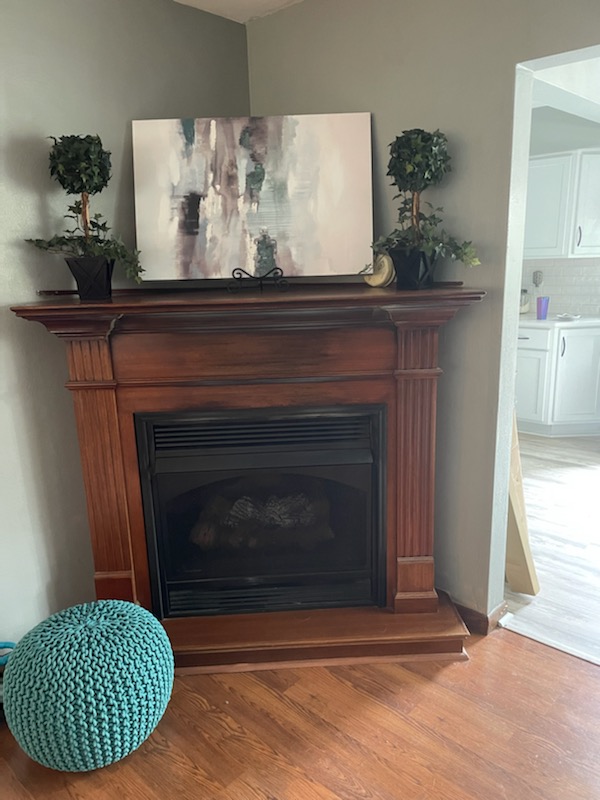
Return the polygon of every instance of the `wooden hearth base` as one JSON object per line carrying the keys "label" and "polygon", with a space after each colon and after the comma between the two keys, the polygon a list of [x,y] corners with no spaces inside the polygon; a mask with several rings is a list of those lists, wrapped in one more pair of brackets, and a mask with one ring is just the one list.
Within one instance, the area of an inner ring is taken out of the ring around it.
{"label": "wooden hearth base", "polygon": [[459,660],[466,658],[464,643],[469,633],[451,602],[445,595],[440,594],[439,609],[436,613],[395,614],[386,609],[370,608],[352,608],[171,619],[162,622],[172,642],[177,667],[209,672],[268,668],[293,663],[315,662],[326,659],[328,663],[396,658],[405,660],[426,658]]}

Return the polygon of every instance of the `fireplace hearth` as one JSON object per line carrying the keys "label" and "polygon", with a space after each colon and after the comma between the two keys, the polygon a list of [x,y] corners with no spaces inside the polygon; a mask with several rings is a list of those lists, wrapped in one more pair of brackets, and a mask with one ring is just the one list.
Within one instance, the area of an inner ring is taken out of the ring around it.
{"label": "fireplace hearth", "polygon": [[331,659],[461,658],[467,632],[450,601],[435,589],[434,529],[435,432],[439,329],[461,309],[482,299],[484,292],[448,285],[412,292],[338,284],[289,288],[287,293],[249,291],[234,296],[223,290],[114,292],[112,302],[81,304],[76,297],[56,297],[13,309],[18,316],[41,323],[65,341],[80,445],[98,598],[116,598],[138,602],[160,618],[171,640],[178,667],[217,670]]}
{"label": "fireplace hearth", "polygon": [[385,605],[385,542],[383,534],[385,469],[385,409],[356,407],[340,408],[237,411],[218,414],[136,414],[136,428],[151,580],[152,606],[158,618],[314,608]]}

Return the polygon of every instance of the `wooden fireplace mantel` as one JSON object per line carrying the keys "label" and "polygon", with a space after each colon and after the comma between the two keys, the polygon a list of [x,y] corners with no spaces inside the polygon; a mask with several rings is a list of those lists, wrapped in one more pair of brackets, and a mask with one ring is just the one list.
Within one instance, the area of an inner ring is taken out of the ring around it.
{"label": "wooden fireplace mantel", "polygon": [[[436,395],[439,329],[462,308],[483,299],[485,292],[449,285],[424,291],[406,292],[349,284],[289,288],[289,292],[243,290],[233,295],[224,290],[178,291],[141,290],[117,293],[111,302],[82,304],[75,296],[62,296],[11,309],[22,318],[39,322],[66,341],[69,370],[68,388],[73,392],[95,566],[97,598],[126,598],[151,609],[150,585],[134,423],[135,413],[307,407],[378,403],[387,411],[386,508],[386,609],[342,609],[164,620],[180,664],[206,666],[312,658],[461,652],[465,631],[445,599],[440,605],[434,584],[433,535]],[[293,636],[295,614],[299,633]]]}

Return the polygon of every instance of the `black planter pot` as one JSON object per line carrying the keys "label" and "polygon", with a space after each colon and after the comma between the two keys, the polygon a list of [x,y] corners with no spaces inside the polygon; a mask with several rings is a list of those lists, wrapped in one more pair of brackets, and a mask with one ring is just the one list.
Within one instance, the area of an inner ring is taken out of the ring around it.
{"label": "black planter pot", "polygon": [[67,258],[65,259],[75,279],[79,296],[81,301],[92,302],[106,301],[111,299],[112,293],[112,277],[114,265],[114,260],[109,260],[102,256],[91,256],[89,257]]}
{"label": "black planter pot", "polygon": [[399,248],[390,249],[389,254],[393,261],[396,273],[396,289],[401,290],[416,290],[432,288],[435,260],[423,251],[415,249],[408,250]]}

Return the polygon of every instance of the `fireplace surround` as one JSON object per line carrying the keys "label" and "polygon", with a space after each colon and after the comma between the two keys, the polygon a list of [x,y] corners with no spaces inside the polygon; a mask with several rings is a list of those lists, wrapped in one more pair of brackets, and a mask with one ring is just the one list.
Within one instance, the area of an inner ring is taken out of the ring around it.
{"label": "fireplace surround", "polygon": [[[482,299],[484,292],[447,284],[417,293],[348,285],[293,286],[288,293],[141,290],[115,293],[112,302],[82,303],[67,294],[12,309],[20,317],[39,322],[65,341],[80,444],[98,597],[132,600],[155,612],[169,634],[179,667],[218,669],[312,660],[405,657],[461,657],[467,632],[449,600],[435,590],[433,554],[436,395],[439,329],[462,308]],[[268,440],[273,425],[289,424],[280,442],[257,451],[251,437],[233,453],[222,441],[218,449],[206,444],[206,435],[220,426],[237,436],[248,421]],[[314,431],[333,432],[351,420],[358,431],[354,444],[291,442],[295,422],[310,421],[301,436],[322,436]],[[168,596],[167,583],[180,588],[190,576],[203,582],[209,560],[212,583],[201,602],[184,594]],[[191,423],[192,445],[173,456],[174,421]],[[158,426],[169,441],[160,458],[147,447]],[[286,575],[287,598],[264,605],[264,596],[280,589]],[[172,548],[178,535],[186,540],[178,563],[174,565]],[[336,590],[321,592],[322,573],[329,573]],[[152,495],[153,484],[167,505],[159,512]],[[263,583],[248,606],[243,604],[258,578]],[[214,508],[222,509],[216,523],[220,545],[214,546]],[[249,567],[274,562],[273,572]],[[192,528],[198,543],[190,560]],[[169,567],[159,573],[157,553]],[[228,557],[233,575],[221,570]],[[258,557],[256,548],[265,546],[267,557]],[[177,472],[181,483],[177,489],[171,481]],[[158,512],[159,527],[150,524]]]}

